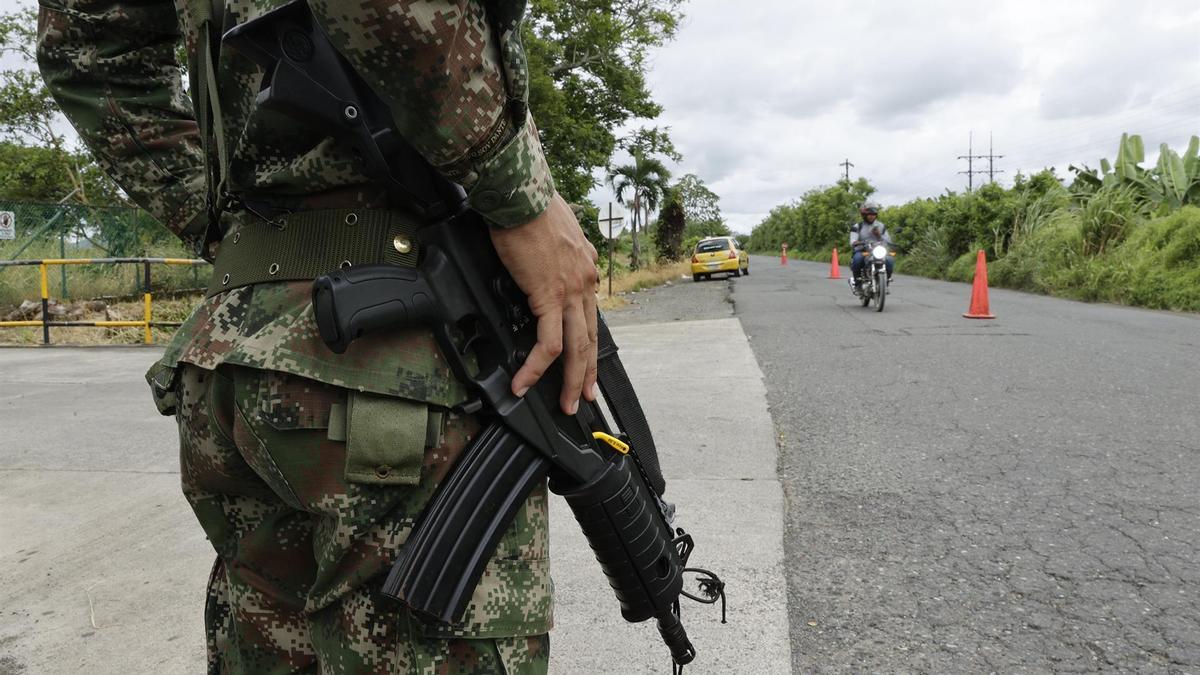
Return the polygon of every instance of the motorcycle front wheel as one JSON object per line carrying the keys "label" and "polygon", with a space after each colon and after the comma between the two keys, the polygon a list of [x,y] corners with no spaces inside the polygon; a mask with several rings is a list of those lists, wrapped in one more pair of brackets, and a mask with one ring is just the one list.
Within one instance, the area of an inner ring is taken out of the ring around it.
{"label": "motorcycle front wheel", "polygon": [[887,293],[887,279],[886,274],[880,273],[875,274],[875,290],[876,294],[874,298],[876,305],[876,311],[881,312],[883,311]]}

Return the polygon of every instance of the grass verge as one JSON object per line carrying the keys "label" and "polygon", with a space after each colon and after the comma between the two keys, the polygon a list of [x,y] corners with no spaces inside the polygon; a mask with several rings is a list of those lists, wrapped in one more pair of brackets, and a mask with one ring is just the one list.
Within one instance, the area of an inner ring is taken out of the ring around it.
{"label": "grass verge", "polygon": [[606,311],[621,307],[629,303],[627,294],[662,285],[669,281],[674,281],[690,276],[690,263],[685,261],[674,263],[656,264],[614,276],[612,286],[612,294],[608,294],[608,280],[602,276],[599,296],[601,309]]}

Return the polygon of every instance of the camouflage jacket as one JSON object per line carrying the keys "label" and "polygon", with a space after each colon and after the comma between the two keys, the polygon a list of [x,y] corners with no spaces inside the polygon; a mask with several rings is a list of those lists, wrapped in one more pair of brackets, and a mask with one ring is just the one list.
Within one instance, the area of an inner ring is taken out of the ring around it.
{"label": "camouflage jacket", "polygon": [[[434,166],[467,189],[469,203],[496,227],[523,224],[544,210],[555,190],[527,107],[528,71],[519,35],[525,0],[353,0],[309,0],[310,9],[335,46],[389,105],[399,132]],[[207,226],[205,164],[196,111],[183,89],[177,46],[186,45],[189,72],[198,72],[199,9],[207,0],[40,0],[38,59],[50,91],[96,158],[130,197],[193,247],[201,247]],[[208,298],[177,334],[163,362],[169,366],[180,360],[211,368],[227,363],[288,372],[343,386],[445,404],[460,396],[426,330],[368,339],[341,357],[331,354],[317,338],[305,282],[247,286]],[[357,168],[349,153],[327,136],[264,119],[253,105],[264,74],[248,58],[222,47],[214,70],[228,155],[226,185],[230,192],[266,196],[291,208],[373,207],[387,200]],[[283,4],[285,0],[225,0],[220,33]]]}

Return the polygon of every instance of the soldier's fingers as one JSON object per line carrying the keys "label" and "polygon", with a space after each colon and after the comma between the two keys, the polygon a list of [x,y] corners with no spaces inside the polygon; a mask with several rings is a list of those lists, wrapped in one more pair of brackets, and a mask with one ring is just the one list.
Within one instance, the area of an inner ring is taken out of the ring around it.
{"label": "soldier's fingers", "polygon": [[583,395],[589,401],[595,401],[598,393],[597,385],[598,325],[598,317],[597,298],[595,293],[591,293],[585,298],[584,311],[587,324],[589,347],[586,359],[586,365],[583,386]]}
{"label": "soldier's fingers", "polygon": [[513,377],[512,390],[517,397],[524,396],[528,389],[536,383],[562,351],[563,325],[561,309],[547,310],[537,318],[537,341],[523,365]]}
{"label": "soldier's fingers", "polygon": [[560,398],[560,406],[565,413],[574,414],[577,410],[587,368],[587,359],[589,354],[588,329],[582,302],[567,309],[564,315],[564,325],[563,342],[565,349],[563,367],[563,386]]}

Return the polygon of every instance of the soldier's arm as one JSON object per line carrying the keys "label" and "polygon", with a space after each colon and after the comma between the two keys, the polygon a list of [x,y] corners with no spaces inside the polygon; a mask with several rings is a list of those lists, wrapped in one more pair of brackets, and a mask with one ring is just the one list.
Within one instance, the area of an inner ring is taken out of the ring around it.
{"label": "soldier's arm", "polygon": [[[526,109],[527,72],[519,44],[505,40],[519,29],[519,12],[479,0],[310,0],[309,6],[335,46],[390,107],[400,133],[438,170],[467,189],[470,205],[496,227],[506,228],[526,223],[545,211],[555,192],[536,129]],[[502,52],[502,43],[511,47]]]}
{"label": "soldier's arm", "polygon": [[104,170],[122,187],[132,200],[152,214],[186,242],[194,245],[204,234],[204,167],[196,121],[182,89],[181,74],[174,52],[181,37],[172,0],[39,0],[38,63],[43,76],[56,101]]}

